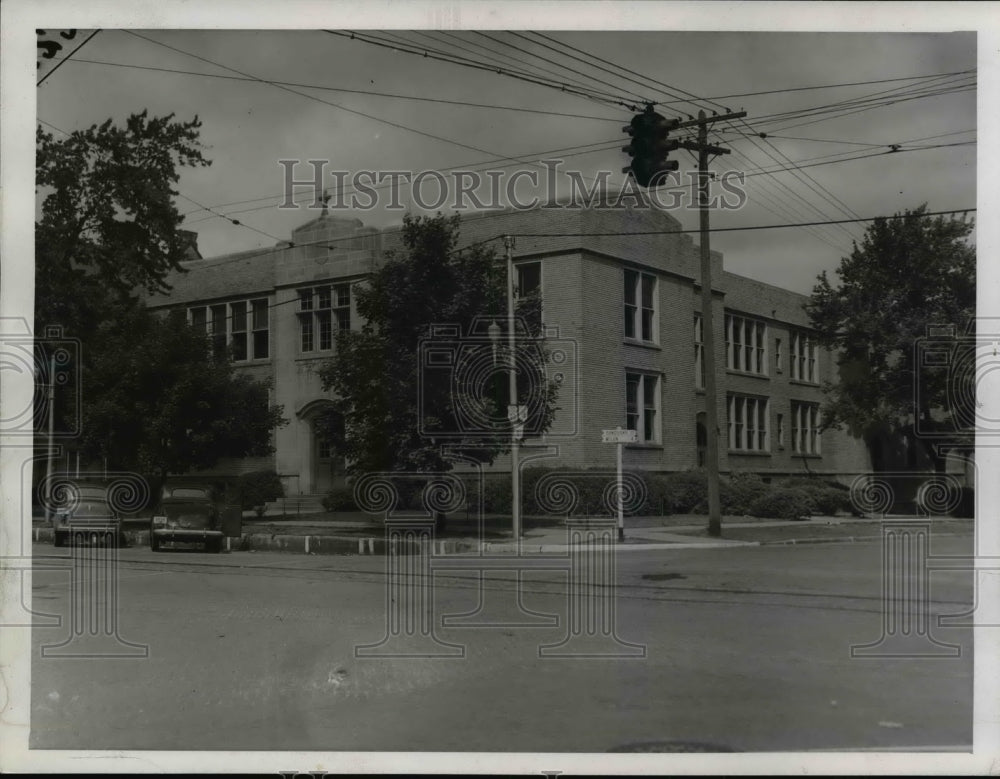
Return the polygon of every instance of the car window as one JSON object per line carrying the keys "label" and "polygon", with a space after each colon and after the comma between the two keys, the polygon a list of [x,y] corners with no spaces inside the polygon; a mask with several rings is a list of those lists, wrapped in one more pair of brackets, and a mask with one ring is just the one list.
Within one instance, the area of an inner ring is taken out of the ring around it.
{"label": "car window", "polygon": [[181,498],[209,499],[210,497],[207,491],[203,489],[193,488],[175,488],[166,492],[166,497]]}

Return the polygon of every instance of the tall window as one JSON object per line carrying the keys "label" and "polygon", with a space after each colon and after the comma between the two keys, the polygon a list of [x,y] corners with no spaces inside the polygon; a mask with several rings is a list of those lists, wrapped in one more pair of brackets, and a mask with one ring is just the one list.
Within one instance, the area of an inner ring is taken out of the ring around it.
{"label": "tall window", "polygon": [[626,428],[638,431],[640,442],[656,443],[660,441],[659,428],[659,412],[660,408],[659,389],[659,377],[655,375],[628,372],[626,376]]}
{"label": "tall window", "polygon": [[299,307],[298,314],[300,329],[300,348],[302,352],[329,351],[333,346],[335,332],[351,329],[351,293],[350,284],[342,284],[318,286],[299,290]]}
{"label": "tall window", "polygon": [[791,405],[792,413],[792,448],[795,453],[821,455],[820,415],[818,404],[793,401]]}
{"label": "tall window", "polygon": [[785,444],[784,414],[776,414],[777,437],[777,441],[779,448],[783,448]]}
{"label": "tall window", "polygon": [[529,323],[530,327],[537,331],[541,330],[542,321],[541,296],[542,292],[541,285],[541,262],[526,262],[515,265],[515,294],[518,299],[536,294],[539,298],[539,307],[532,310]]}
{"label": "tall window", "polygon": [[807,333],[801,332],[792,333],[789,357],[790,366],[790,377],[794,380],[813,383],[819,383],[819,346]]}
{"label": "tall window", "polygon": [[775,365],[776,373],[783,373],[782,343],[782,338],[775,338]]}
{"label": "tall window", "polygon": [[703,330],[703,321],[701,313],[695,313],[694,318],[694,345],[695,367],[695,386],[700,389],[705,387],[705,370],[704,353]]}
{"label": "tall window", "polygon": [[631,270],[624,270],[624,311],[625,337],[651,343],[658,343],[656,294],[657,282],[656,276]]}
{"label": "tall window", "polygon": [[725,321],[727,368],[760,375],[768,375],[766,347],[767,330],[764,322],[726,313]]}
{"label": "tall window", "polygon": [[770,450],[769,435],[769,403],[768,398],[727,393],[727,417],[729,444],[729,449],[739,451],[755,451],[766,452]]}
{"label": "tall window", "polygon": [[222,358],[230,348],[233,361],[240,362],[269,358],[269,340],[268,299],[238,300],[227,304],[193,307],[189,309],[189,319],[193,327],[209,335],[213,354],[218,358]]}

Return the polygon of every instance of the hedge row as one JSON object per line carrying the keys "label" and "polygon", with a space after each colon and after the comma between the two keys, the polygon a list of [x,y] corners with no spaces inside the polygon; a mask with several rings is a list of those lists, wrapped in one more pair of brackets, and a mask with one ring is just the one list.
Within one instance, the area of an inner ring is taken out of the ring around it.
{"label": "hedge row", "polygon": [[[816,478],[783,479],[768,485],[756,474],[737,474],[720,479],[721,512],[726,515],[786,519],[798,519],[816,515],[831,515],[852,511],[848,488],[840,484]],[[634,515],[707,514],[707,474],[703,471],[688,471],[664,475],[628,470],[627,479],[642,481],[644,499],[626,501],[626,513]],[[559,479],[569,489],[548,500],[537,494],[539,480],[551,474],[564,472],[551,469],[535,468],[524,470],[522,482],[523,511],[528,515],[552,515],[551,506],[562,498],[562,516],[599,516],[608,514],[606,489],[609,482],[605,472],[589,475],[585,470]],[[478,483],[471,479],[466,482],[469,511],[476,512],[480,505],[486,514],[509,514],[511,510],[511,485],[508,479],[487,479],[481,493]],[[353,489],[345,487],[332,490],[322,501],[328,511],[356,511]],[[402,498],[405,508],[417,509],[421,504],[419,485],[414,485]]]}

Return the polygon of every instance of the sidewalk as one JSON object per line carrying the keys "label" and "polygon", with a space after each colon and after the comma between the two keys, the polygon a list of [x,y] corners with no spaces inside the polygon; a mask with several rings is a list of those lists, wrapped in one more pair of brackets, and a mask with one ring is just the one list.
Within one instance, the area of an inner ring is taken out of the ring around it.
{"label": "sidewalk", "polygon": [[[777,544],[846,543],[877,540],[882,536],[880,519],[846,517],[816,517],[801,521],[753,520],[746,518],[723,518],[721,538],[707,535],[707,517],[697,515],[683,517],[647,517],[625,518],[624,543],[617,544],[619,551],[670,550],[745,547]],[[385,531],[380,523],[362,515],[335,519],[326,514],[324,518],[244,519],[242,537],[227,539],[226,548],[230,551],[278,551],[303,554],[362,555],[384,555],[386,548]],[[479,536],[477,523],[455,521],[433,540],[433,554],[510,554],[567,553],[571,542],[568,527],[556,520],[540,525],[527,522],[519,548],[507,531],[499,531],[498,527],[509,527],[509,519],[492,518],[484,538]],[[933,535],[972,535],[974,521],[949,518],[892,517],[887,520],[930,521]],[[125,538],[130,546],[148,546],[148,527],[145,520],[126,521]],[[35,520],[32,541],[52,543],[52,531],[44,522]]]}

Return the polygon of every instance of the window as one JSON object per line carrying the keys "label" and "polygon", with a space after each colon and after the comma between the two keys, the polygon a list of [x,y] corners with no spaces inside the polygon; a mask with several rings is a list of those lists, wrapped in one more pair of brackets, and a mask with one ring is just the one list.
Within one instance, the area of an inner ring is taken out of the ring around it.
{"label": "window", "polygon": [[534,295],[538,298],[538,308],[532,307],[529,317],[528,325],[532,332],[541,332],[542,322],[541,293],[541,262],[526,262],[515,265],[515,294],[518,299]]}
{"label": "window", "polygon": [[657,293],[657,280],[655,276],[631,270],[624,270],[624,301],[625,337],[651,343],[658,343],[656,307]]}
{"label": "window", "polygon": [[727,369],[767,376],[766,340],[767,336],[766,326],[764,322],[726,313],[725,322]]}
{"label": "window", "polygon": [[221,359],[229,350],[233,361],[240,362],[257,359],[267,359],[269,355],[269,342],[268,303],[267,299],[233,301],[227,304],[194,307],[189,309],[189,321],[193,327],[209,336],[213,355]]}
{"label": "window", "polygon": [[806,332],[792,333],[789,358],[791,379],[811,383],[819,383],[819,346]]}
{"label": "window", "polygon": [[626,373],[626,428],[639,431],[639,442],[654,443],[659,442],[659,410],[660,406],[659,391],[659,377],[654,374]]}
{"label": "window", "polygon": [[777,436],[777,441],[779,448],[784,448],[785,442],[784,423],[783,414],[776,414]]}
{"label": "window", "polygon": [[528,262],[516,265],[516,283],[517,287],[516,292],[516,297],[524,297],[536,292],[541,293],[541,262]]}
{"label": "window", "polygon": [[338,284],[299,289],[299,309],[297,313],[300,327],[300,347],[302,352],[329,351],[333,349],[336,331],[351,330],[351,291],[350,284]]}
{"label": "window", "polygon": [[818,404],[793,401],[791,406],[792,410],[792,447],[794,452],[801,454],[810,454],[817,455],[821,454],[820,416]]}
{"label": "window", "polygon": [[769,403],[768,398],[727,393],[727,418],[729,445],[729,450],[766,452],[770,450],[768,417]]}
{"label": "window", "polygon": [[705,385],[704,345],[703,338],[703,322],[701,313],[695,313],[694,318],[694,341],[695,363],[695,384],[696,388],[703,389]]}
{"label": "window", "polygon": [[782,340],[778,337],[775,341],[775,367],[777,373],[782,373],[783,369],[782,364]]}

